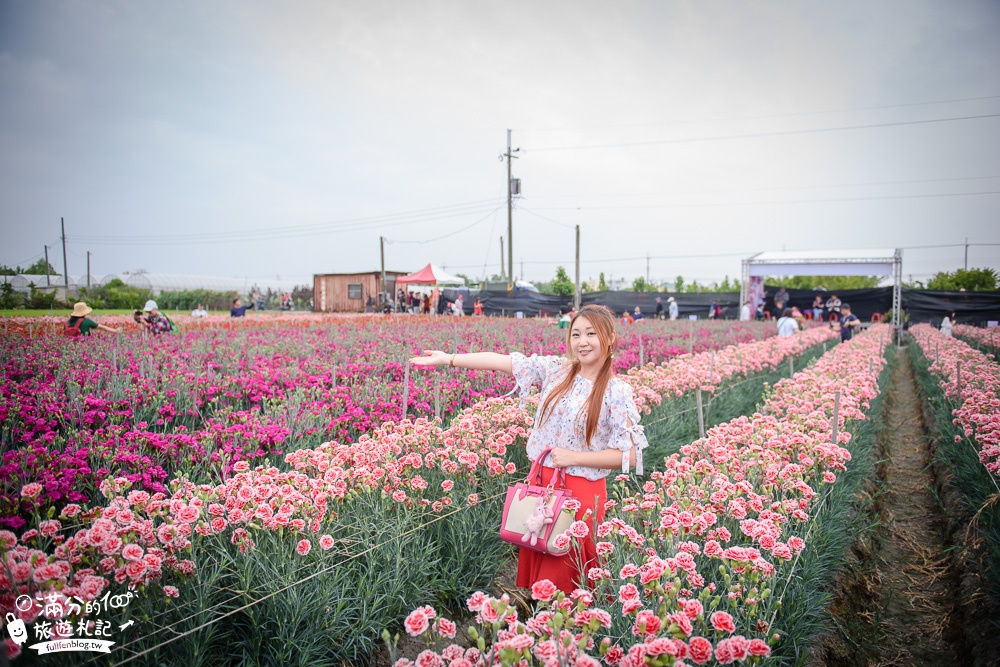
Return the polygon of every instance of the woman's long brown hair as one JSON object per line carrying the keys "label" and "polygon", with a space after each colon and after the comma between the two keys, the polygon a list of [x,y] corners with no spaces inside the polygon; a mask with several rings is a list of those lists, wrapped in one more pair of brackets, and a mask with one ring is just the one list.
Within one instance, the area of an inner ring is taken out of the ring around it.
{"label": "woman's long brown hair", "polygon": [[591,393],[584,409],[586,417],[585,441],[590,447],[590,441],[597,428],[607,386],[613,374],[613,355],[617,348],[617,339],[614,326],[614,316],[605,306],[595,305],[586,305],[572,318],[567,336],[567,354],[571,363],[566,378],[556,386],[545,400],[539,411],[539,425],[549,416],[552,409],[570,390],[581,367],[581,361],[573,357],[571,345],[573,326],[580,317],[587,319],[593,327],[598,337],[601,349],[606,356],[597,377],[593,382]]}

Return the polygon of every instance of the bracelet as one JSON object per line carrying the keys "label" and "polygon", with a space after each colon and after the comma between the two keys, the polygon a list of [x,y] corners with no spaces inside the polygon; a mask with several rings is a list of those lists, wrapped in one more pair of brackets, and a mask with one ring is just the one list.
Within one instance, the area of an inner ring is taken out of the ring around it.
{"label": "bracelet", "polygon": [[455,367],[455,363],[454,365],[456,354],[453,354],[451,358],[449,363],[449,367],[453,368]]}

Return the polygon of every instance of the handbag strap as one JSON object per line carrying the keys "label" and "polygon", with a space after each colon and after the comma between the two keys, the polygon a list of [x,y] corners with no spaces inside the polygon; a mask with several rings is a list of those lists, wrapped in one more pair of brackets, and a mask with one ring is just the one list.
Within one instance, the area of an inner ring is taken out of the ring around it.
{"label": "handbag strap", "polygon": [[[528,483],[541,486],[542,482],[542,473],[541,468],[543,467],[545,458],[550,454],[553,448],[544,449],[532,464],[528,477]],[[565,474],[565,468],[555,468],[554,484],[554,488],[566,488]]]}

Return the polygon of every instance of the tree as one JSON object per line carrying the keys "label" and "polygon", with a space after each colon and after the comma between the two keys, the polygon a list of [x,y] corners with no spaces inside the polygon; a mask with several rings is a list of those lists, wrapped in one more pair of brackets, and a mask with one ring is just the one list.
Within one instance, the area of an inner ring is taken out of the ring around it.
{"label": "tree", "polygon": [[38,260],[27,268],[22,272],[29,275],[57,275],[56,270],[44,258]]}
{"label": "tree", "polygon": [[608,291],[608,286],[606,282],[604,272],[601,272],[599,276],[598,291]]}
{"label": "tree", "polygon": [[931,290],[954,291],[964,290],[969,291],[989,291],[996,290],[998,276],[995,270],[987,268],[974,268],[969,270],[959,269],[952,273],[938,272],[927,284],[927,289]]}
{"label": "tree", "polygon": [[878,276],[778,276],[765,278],[766,285],[781,286],[793,289],[813,290],[820,286],[824,287],[829,291],[837,291],[873,288],[878,286],[882,279]]}
{"label": "tree", "polygon": [[679,293],[684,291],[685,282],[682,276],[678,275],[676,278],[674,286],[674,292]]}
{"label": "tree", "polygon": [[465,286],[472,286],[473,282],[466,274],[460,273],[456,273],[455,276],[461,278],[463,281]]}
{"label": "tree", "polygon": [[572,296],[575,292],[575,288],[574,284],[569,278],[568,273],[563,266],[557,267],[556,276],[551,285],[552,293],[562,296]]}
{"label": "tree", "polygon": [[642,292],[651,291],[653,287],[651,283],[647,283],[644,277],[640,276],[633,280],[632,290],[636,292]]}

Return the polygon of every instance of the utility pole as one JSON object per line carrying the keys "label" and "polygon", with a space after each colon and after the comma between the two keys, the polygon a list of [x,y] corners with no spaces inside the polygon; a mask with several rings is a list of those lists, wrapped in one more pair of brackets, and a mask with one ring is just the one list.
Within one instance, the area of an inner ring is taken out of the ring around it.
{"label": "utility pole", "polygon": [[89,290],[91,287],[91,276],[90,261],[91,251],[87,251],[87,289]]}
{"label": "utility pole", "polygon": [[68,277],[65,229],[64,218],[61,218],[61,235],[64,264],[64,274],[65,298],[69,300]]}
{"label": "utility pole", "polygon": [[512,230],[512,202],[514,186],[512,178],[512,159],[516,159],[512,154],[520,149],[511,150],[511,130],[507,128],[507,150],[506,154],[507,162],[507,173],[508,195],[507,201],[508,215],[508,261],[507,266],[508,292],[513,291],[514,286],[513,271],[513,253]]}
{"label": "utility pole", "polygon": [[967,272],[968,269],[968,248],[969,246],[968,241],[968,237],[966,237],[965,240],[965,254],[964,267]]}
{"label": "utility pole", "polygon": [[650,257],[648,253],[647,254],[646,262],[647,266],[646,279],[646,283],[649,284],[650,282]]}
{"label": "utility pole", "polygon": [[575,263],[575,288],[574,311],[579,313],[581,301],[580,270],[580,226],[576,224],[575,229],[576,244]]}
{"label": "utility pole", "polygon": [[380,306],[385,303],[385,299],[386,279],[385,272],[384,249],[384,237],[380,236],[380,247],[381,269],[381,285],[379,303]]}
{"label": "utility pole", "polygon": [[51,286],[50,276],[50,272],[49,267],[50,267],[48,255],[48,247],[46,244],[44,247],[45,252],[46,274],[46,285]]}
{"label": "utility pole", "polygon": [[520,262],[520,270],[519,279],[523,280],[524,278],[524,274],[523,263],[524,265],[523,258]]}
{"label": "utility pole", "polygon": [[501,259],[500,266],[500,274],[502,279],[506,279],[505,274],[506,274],[504,260],[504,239],[502,235],[500,238],[500,255]]}

